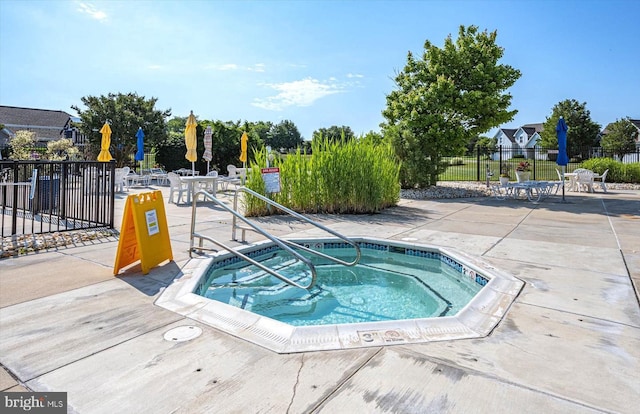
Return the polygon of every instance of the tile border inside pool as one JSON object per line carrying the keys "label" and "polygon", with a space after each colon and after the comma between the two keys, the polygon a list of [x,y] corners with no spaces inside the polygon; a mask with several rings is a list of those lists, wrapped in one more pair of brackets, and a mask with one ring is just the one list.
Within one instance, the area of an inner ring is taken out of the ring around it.
{"label": "tile border inside pool", "polygon": [[[363,247],[378,249],[404,249],[406,254],[437,258],[463,273],[483,287],[465,307],[455,315],[446,317],[318,326],[293,326],[217,301],[195,294],[201,287],[203,276],[214,262],[229,264],[236,261],[237,257],[227,252],[190,260],[182,270],[182,275],[166,288],[154,304],[279,353],[289,353],[366,347],[485,337],[491,332],[503,317],[523,287],[524,282],[495,268],[479,259],[453,249],[409,242],[370,238],[354,238],[353,240]],[[303,244],[313,244],[322,243],[324,248],[345,247],[341,241],[328,238],[298,238],[289,240]],[[237,249],[247,255],[260,254],[276,247],[269,240]]]}

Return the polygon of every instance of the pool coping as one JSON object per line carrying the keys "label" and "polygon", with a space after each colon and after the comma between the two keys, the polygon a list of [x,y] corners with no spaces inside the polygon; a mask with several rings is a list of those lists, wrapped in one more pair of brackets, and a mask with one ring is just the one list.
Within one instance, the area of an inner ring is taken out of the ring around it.
{"label": "pool coping", "polygon": [[[524,286],[523,281],[500,270],[480,259],[455,249],[419,243],[412,243],[369,237],[350,238],[358,243],[371,242],[392,246],[414,246],[422,249],[436,251],[454,259],[459,263],[491,279],[457,315],[444,317],[320,326],[293,326],[220,302],[195,294],[201,276],[214,259],[231,254],[225,251],[192,259],[184,266],[181,273],[162,293],[154,303],[161,307],[278,353],[290,353],[345,349],[463,339],[481,338],[489,335],[502,319]],[[274,243],[268,240],[238,248],[241,252],[250,252]],[[290,238],[295,243],[331,242],[337,240],[332,238]]]}

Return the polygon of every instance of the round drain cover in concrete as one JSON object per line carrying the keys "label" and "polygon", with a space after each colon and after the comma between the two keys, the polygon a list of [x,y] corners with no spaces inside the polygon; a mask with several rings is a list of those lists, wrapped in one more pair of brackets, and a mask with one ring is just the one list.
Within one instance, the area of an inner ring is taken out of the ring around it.
{"label": "round drain cover in concrete", "polygon": [[168,341],[180,342],[192,340],[192,339],[196,338],[202,334],[202,329],[196,326],[182,326],[175,328],[168,331],[164,334],[164,339]]}

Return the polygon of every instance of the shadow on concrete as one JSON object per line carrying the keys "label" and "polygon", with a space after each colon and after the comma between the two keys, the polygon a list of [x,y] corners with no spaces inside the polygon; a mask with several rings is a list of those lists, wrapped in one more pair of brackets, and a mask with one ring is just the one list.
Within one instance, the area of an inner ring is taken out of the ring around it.
{"label": "shadow on concrete", "polygon": [[162,265],[152,268],[147,275],[142,275],[140,262],[124,270],[124,272],[115,277],[127,283],[138,290],[142,293],[148,296],[154,296],[160,293],[166,287],[182,275],[181,268],[176,262],[172,260]]}

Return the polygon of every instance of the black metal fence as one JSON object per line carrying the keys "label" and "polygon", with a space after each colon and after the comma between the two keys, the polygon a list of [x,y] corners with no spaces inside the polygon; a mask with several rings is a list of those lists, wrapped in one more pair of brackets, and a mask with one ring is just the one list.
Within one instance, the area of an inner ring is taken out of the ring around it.
{"label": "black metal fence", "polygon": [[[529,162],[531,180],[558,180],[556,169],[561,168],[556,165],[557,150],[539,147],[528,149],[519,149],[499,147],[495,152],[489,153],[478,151],[474,154],[466,156],[458,156],[444,157],[449,164],[446,171],[438,177],[439,181],[485,181],[489,175],[489,181],[497,181],[500,173],[505,172],[515,179],[515,171],[521,162]],[[617,159],[617,157],[604,153],[602,148],[586,148],[578,154],[572,156],[566,168],[566,172],[571,172],[575,169],[580,167],[581,163],[587,159],[607,157]],[[634,152],[626,155],[620,160],[624,163],[640,162],[640,148]]]}
{"label": "black metal fence", "polygon": [[30,234],[98,228],[114,229],[114,192],[115,162],[103,163],[95,161],[63,161],[59,162],[41,161],[0,161],[0,199],[2,238],[19,234]]}

